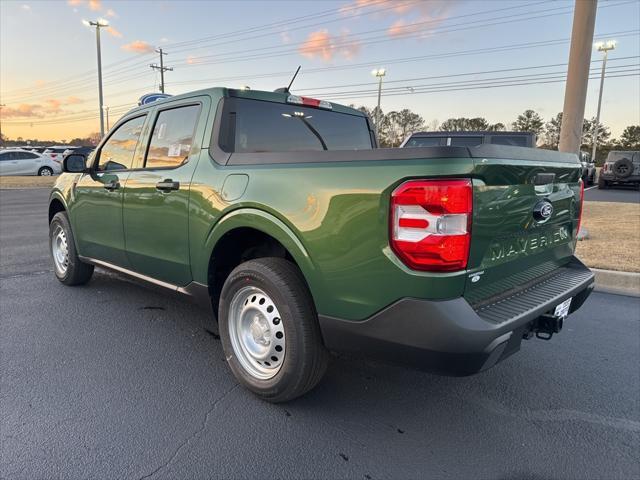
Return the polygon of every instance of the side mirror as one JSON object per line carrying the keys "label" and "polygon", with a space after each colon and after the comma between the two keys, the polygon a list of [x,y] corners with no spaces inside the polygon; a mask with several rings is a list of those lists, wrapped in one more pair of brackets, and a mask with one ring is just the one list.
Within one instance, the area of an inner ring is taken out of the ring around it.
{"label": "side mirror", "polygon": [[88,171],[86,167],[86,161],[84,156],[79,154],[70,154],[63,158],[63,172],[76,173],[84,173]]}

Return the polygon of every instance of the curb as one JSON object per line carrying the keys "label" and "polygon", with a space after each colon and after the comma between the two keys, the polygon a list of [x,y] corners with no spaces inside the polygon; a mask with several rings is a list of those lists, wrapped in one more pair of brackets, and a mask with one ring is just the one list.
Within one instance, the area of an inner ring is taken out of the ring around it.
{"label": "curb", "polygon": [[624,272],[591,268],[595,276],[595,290],[600,292],[631,296],[640,297],[640,273]]}

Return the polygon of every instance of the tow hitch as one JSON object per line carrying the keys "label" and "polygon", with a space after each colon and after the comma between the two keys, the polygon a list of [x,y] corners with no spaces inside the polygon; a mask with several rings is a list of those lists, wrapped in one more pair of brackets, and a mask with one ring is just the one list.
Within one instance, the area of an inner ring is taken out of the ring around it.
{"label": "tow hitch", "polygon": [[530,324],[530,328],[523,334],[523,338],[528,340],[535,334],[536,338],[546,340],[550,340],[554,333],[558,333],[562,330],[564,318],[551,315],[543,315]]}

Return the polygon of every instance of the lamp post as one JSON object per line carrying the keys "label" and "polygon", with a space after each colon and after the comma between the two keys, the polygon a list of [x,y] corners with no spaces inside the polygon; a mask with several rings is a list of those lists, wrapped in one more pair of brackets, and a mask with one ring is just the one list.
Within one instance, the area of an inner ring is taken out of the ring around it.
{"label": "lamp post", "polygon": [[106,116],[106,128],[107,132],[108,132],[110,128],[109,121],[109,106],[104,106],[104,108]]}
{"label": "lamp post", "polygon": [[379,132],[380,112],[381,98],[382,84],[383,78],[386,74],[386,68],[379,68],[372,70],[371,74],[379,79],[378,90],[378,94],[377,107],[375,123],[377,132],[378,130]]}
{"label": "lamp post", "polygon": [[598,101],[596,119],[594,127],[593,136],[592,157],[592,161],[595,162],[596,158],[597,142],[599,130],[599,124],[604,83],[608,51],[615,49],[616,41],[608,40],[610,41],[596,43],[595,46],[599,52],[604,52],[603,59],[600,84]]}
{"label": "lamp post", "polygon": [[104,115],[102,78],[101,55],[100,32],[100,28],[107,27],[110,25],[106,19],[99,19],[95,21],[90,21],[84,20],[82,21],[85,26],[96,27],[97,62],[98,70],[99,110],[100,116],[100,132],[102,138],[104,135]]}

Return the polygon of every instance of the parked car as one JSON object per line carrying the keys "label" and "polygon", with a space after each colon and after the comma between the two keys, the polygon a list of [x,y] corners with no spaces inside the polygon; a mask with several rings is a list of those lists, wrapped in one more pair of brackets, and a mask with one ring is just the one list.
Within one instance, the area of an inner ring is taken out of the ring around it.
{"label": "parked car", "polygon": [[596,167],[595,163],[591,160],[591,155],[585,152],[580,151],[579,156],[582,166],[582,179],[585,185],[591,185],[595,183],[596,175]]}
{"label": "parked car", "polygon": [[27,150],[38,153],[44,153],[44,151],[48,148],[46,147],[31,147]]}
{"label": "parked car", "polygon": [[598,177],[598,189],[605,189],[615,185],[633,185],[640,189],[640,151],[610,151]]}
{"label": "parked car", "polygon": [[72,153],[83,155],[86,157],[95,149],[95,147],[89,146],[79,146],[77,147],[70,147],[65,150],[62,155],[63,158]]}
{"label": "parked car", "polygon": [[72,146],[50,146],[44,150],[43,154],[60,165],[62,164],[62,161],[64,152],[70,149],[75,149],[78,147]]}
{"label": "parked car", "polygon": [[565,317],[583,304],[593,288],[593,274],[573,255],[584,199],[578,155],[537,149],[498,146],[377,149],[372,125],[362,112],[341,105],[283,93],[216,88],[176,96],[137,107],[124,116],[103,139],[86,166],[84,156],[71,154],[64,159],[65,171],[52,190],[49,203],[50,245],[55,275],[65,285],[87,284],[96,264],[190,296],[213,310],[204,327],[219,332],[229,367],[240,382],[261,397],[274,403],[296,398],[317,384],[325,372],[329,351],[351,351],[407,363],[443,374],[466,375],[488,369],[520,349],[522,338],[549,338],[561,330]]}
{"label": "parked car", "polygon": [[422,147],[433,146],[450,146],[471,147],[486,144],[515,146],[535,148],[536,144],[536,134],[529,132],[476,131],[438,131],[434,132],[417,132],[408,136],[400,146],[400,148]]}
{"label": "parked car", "polygon": [[6,176],[15,175],[30,175],[49,176],[61,173],[62,170],[61,165],[53,161],[49,158],[41,154],[24,150],[12,149],[0,151],[0,175]]}

